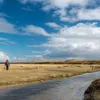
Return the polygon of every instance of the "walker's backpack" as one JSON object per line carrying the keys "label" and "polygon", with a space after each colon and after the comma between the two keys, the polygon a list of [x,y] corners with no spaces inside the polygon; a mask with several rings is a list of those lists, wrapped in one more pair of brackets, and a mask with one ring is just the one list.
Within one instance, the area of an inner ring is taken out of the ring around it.
{"label": "walker's backpack", "polygon": [[5,65],[8,65],[8,61],[7,62],[6,60]]}

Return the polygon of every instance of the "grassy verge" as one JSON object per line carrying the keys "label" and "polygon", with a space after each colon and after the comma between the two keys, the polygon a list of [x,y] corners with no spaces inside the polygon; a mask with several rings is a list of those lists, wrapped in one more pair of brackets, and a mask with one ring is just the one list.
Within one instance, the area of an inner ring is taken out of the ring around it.
{"label": "grassy verge", "polygon": [[74,76],[83,74],[84,73],[88,73],[92,72],[99,71],[100,67],[100,65],[87,65],[83,64],[85,65],[79,64],[76,65],[72,64],[44,64],[46,65],[42,64],[11,64],[10,68],[7,72],[5,69],[5,67],[2,63],[0,66],[0,87],[10,86],[14,85],[31,84],[35,84],[49,80],[53,80],[58,79],[66,78]]}

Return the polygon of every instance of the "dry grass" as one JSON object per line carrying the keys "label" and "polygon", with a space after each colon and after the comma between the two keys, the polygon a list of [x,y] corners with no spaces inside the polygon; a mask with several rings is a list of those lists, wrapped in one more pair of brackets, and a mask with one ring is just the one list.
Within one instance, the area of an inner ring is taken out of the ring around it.
{"label": "dry grass", "polygon": [[72,64],[11,64],[10,68],[7,72],[4,65],[2,64],[0,64],[0,86],[16,85],[19,84],[34,83],[43,82],[41,81],[50,80],[62,78],[68,77],[72,76],[77,75],[88,72],[99,71],[100,67],[100,65],[96,65],[95,63],[95,65],[81,64],[74,64],[76,65]]}

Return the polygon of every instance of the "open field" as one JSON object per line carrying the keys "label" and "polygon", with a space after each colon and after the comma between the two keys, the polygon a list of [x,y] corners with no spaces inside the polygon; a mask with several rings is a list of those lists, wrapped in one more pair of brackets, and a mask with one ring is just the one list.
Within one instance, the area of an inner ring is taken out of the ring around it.
{"label": "open field", "polygon": [[90,64],[92,65],[86,64],[11,64],[10,69],[7,71],[5,68],[4,64],[0,64],[0,86],[19,85],[18,84],[34,83],[38,83],[43,81],[56,79],[70,77],[70,76],[79,75],[83,73],[98,71],[100,70],[100,65],[98,64]]}

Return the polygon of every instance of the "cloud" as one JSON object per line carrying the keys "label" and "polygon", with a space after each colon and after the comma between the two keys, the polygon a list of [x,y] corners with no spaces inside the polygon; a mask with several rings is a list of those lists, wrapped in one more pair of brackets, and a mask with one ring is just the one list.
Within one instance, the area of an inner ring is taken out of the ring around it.
{"label": "cloud", "polygon": [[38,60],[45,60],[45,58],[41,55],[37,55],[34,57]]}
{"label": "cloud", "polygon": [[0,32],[4,33],[8,33],[12,34],[17,33],[17,31],[16,26],[10,23],[5,19],[0,17]]}
{"label": "cloud", "polygon": [[16,56],[12,58],[11,61],[16,62],[26,61],[29,60],[25,57],[16,57]]}
{"label": "cloud", "polygon": [[65,26],[59,30],[60,31],[54,34],[50,37],[49,38],[47,43],[42,44],[36,47],[41,47],[47,49],[48,51],[42,55],[44,57],[42,58],[49,59],[66,59],[73,58],[94,59],[99,59],[100,53],[100,27],[96,25],[98,24],[96,23],[79,23],[73,26],[67,27],[69,26]]}
{"label": "cloud", "polygon": [[[23,4],[32,3],[33,4],[42,2],[43,4],[45,1],[46,0],[18,0],[19,2]],[[47,2],[48,1],[46,1],[46,2]]]}
{"label": "cloud", "polygon": [[47,22],[46,25],[52,28],[57,30],[57,29],[61,28],[61,26],[53,22]]}
{"label": "cloud", "polygon": [[40,3],[43,5],[41,9],[44,11],[46,11],[46,12],[51,10],[52,8],[53,10],[53,16],[59,17],[61,21],[72,21],[87,20],[100,20],[100,7],[98,7],[98,6],[100,2],[97,0],[92,0],[94,1],[88,0],[18,0],[22,3],[25,4],[29,3],[33,4]]}
{"label": "cloud", "polygon": [[[0,32],[5,33],[12,34],[25,35],[32,34],[30,35],[37,34],[46,36],[50,36],[49,35],[43,28],[33,25],[27,25],[24,27],[19,26],[21,27],[19,27],[13,24],[8,22],[5,18],[1,17],[0,18]],[[1,13],[1,15],[2,15],[2,14]]]}
{"label": "cloud", "polygon": [[7,59],[11,59],[7,56],[9,55],[7,55],[2,51],[0,51],[0,61],[5,61]]}
{"label": "cloud", "polygon": [[[68,11],[67,12],[70,14],[66,14],[66,12],[67,11],[63,11],[59,12],[61,11],[57,11],[56,10],[55,15],[61,15],[59,16],[61,21],[71,21],[69,22],[74,21],[85,20],[89,21],[90,20],[100,20],[100,12],[99,14],[100,10],[100,6],[99,8],[89,9],[82,8],[78,9],[72,9]],[[64,13],[65,13],[65,14],[64,15]]]}
{"label": "cloud", "polygon": [[0,41],[7,41],[9,39],[4,38],[0,38]]}
{"label": "cloud", "polygon": [[37,26],[31,25],[27,25],[24,29],[23,27],[23,31],[27,32],[25,33],[37,34],[46,36],[50,36],[49,35],[43,28]]}
{"label": "cloud", "polygon": [[0,38],[0,44],[9,44],[7,43],[13,44],[17,44],[15,42],[8,40],[10,39],[4,38]]}
{"label": "cloud", "polygon": [[29,7],[23,7],[22,10],[27,11],[33,11],[33,9]]}
{"label": "cloud", "polygon": [[44,6],[47,7],[50,5],[51,6],[54,8],[65,8],[69,6],[70,5],[75,4],[82,5],[86,5],[87,1],[88,0],[19,0],[20,2],[24,4],[29,3],[34,3],[32,4],[40,2],[43,3]]}
{"label": "cloud", "polygon": [[100,20],[100,15],[99,11],[100,13],[100,8],[97,8],[93,9],[82,9],[78,11],[77,16],[79,20]]}

